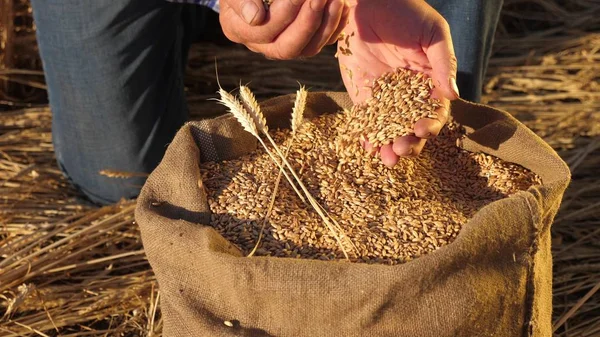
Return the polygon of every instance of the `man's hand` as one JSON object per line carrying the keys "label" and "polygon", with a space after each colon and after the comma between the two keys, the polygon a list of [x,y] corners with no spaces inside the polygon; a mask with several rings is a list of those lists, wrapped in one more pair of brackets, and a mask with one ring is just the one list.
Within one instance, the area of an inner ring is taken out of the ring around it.
{"label": "man's hand", "polygon": [[226,36],[234,42],[243,44],[252,51],[264,54],[267,58],[276,59],[291,59],[299,57],[308,57],[316,55],[325,45],[335,43],[346,22],[349,11],[344,0],[274,0],[266,12],[262,0],[221,0],[220,22]]}
{"label": "man's hand", "polygon": [[338,55],[343,81],[355,104],[360,103],[370,96],[369,87],[374,79],[385,73],[400,67],[421,71],[432,77],[435,88],[431,97],[438,98],[443,105],[438,112],[439,119],[421,119],[414,125],[415,135],[400,137],[391,144],[383,146],[379,149],[373,149],[368,141],[363,144],[366,149],[373,152],[379,151],[383,163],[390,167],[396,164],[400,156],[415,156],[420,153],[427,139],[436,137],[448,119],[449,102],[459,96],[456,80],[457,65],[448,24],[439,13],[422,0],[355,0],[350,9],[349,23],[344,30],[345,35],[349,36],[347,40],[343,39],[338,42]]}

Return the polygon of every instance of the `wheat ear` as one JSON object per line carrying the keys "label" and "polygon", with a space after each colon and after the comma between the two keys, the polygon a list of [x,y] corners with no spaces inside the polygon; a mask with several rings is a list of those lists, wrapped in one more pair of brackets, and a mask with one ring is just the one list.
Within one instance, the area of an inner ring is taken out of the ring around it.
{"label": "wheat ear", "polygon": [[303,202],[306,202],[305,198],[295,185],[292,179],[284,169],[282,165],[273,152],[267,146],[260,136],[255,121],[247,111],[240,101],[228,92],[220,88],[218,92],[221,98],[216,100],[221,104],[227,107],[233,115],[243,127],[247,131],[257,138],[267,153],[280,169],[284,170],[283,173],[294,190]]}
{"label": "wheat ear", "polygon": [[306,104],[307,92],[304,86],[300,86],[300,89],[297,91],[293,109],[292,108],[292,113],[291,124],[292,132],[295,136],[295,134],[300,127],[303,121]]}
{"label": "wheat ear", "polygon": [[220,103],[229,109],[229,110],[234,116],[242,126],[245,130],[257,138],[260,138],[256,124],[250,115],[241,103],[233,95],[221,88],[220,88],[218,92],[221,98],[217,101]]}
{"label": "wheat ear", "polygon": [[240,86],[240,96],[243,104],[246,108],[248,112],[250,112],[251,116],[254,120],[257,127],[261,132],[266,133],[269,131],[264,115],[261,110],[260,106],[257,101],[254,94],[250,90],[247,86]]}

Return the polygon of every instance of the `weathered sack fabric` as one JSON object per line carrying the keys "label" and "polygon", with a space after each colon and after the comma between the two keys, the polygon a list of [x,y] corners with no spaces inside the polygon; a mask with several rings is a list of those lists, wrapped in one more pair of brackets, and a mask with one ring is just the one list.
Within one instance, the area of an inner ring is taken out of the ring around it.
{"label": "weathered sack fabric", "polygon": [[[454,242],[432,253],[405,264],[392,266],[263,257],[247,258],[209,226],[209,209],[198,169],[200,161],[232,159],[257,148],[257,142],[229,115],[201,122],[190,122],[181,129],[169,147],[163,160],[147,181],[138,200],[136,213],[146,253],[159,282],[165,336],[231,336],[330,337],[369,336],[461,337],[474,336],[551,336],[552,274],[550,227],[570,178],[568,167],[548,145],[507,113],[488,107],[459,100],[452,104],[452,113],[456,120],[468,128],[468,136],[461,146],[470,151],[481,151],[524,166],[541,176],[543,184],[490,204],[479,211],[464,227]],[[337,111],[350,105],[349,97],[340,93],[310,93],[307,105],[306,117]],[[270,127],[287,126],[294,96],[282,96],[262,103]]]}

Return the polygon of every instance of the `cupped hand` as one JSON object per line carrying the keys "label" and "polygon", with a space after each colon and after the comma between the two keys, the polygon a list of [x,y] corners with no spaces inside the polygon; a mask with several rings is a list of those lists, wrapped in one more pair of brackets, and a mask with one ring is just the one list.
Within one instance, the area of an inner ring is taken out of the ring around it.
{"label": "cupped hand", "polygon": [[390,167],[396,164],[400,156],[416,156],[421,152],[427,139],[437,136],[448,118],[450,100],[456,99],[459,95],[456,80],[457,64],[448,24],[443,17],[423,0],[355,0],[350,5],[349,21],[338,44],[338,58],[344,83],[354,103],[361,103],[371,95],[369,87],[376,78],[383,74],[401,67],[423,72],[431,77],[435,87],[431,96],[440,100],[441,106],[438,111],[438,119],[421,119],[414,124],[414,134],[395,139],[393,143],[375,149],[367,141],[362,144],[371,153],[379,152],[383,163]]}
{"label": "cupped hand", "polygon": [[346,5],[344,0],[274,0],[267,11],[261,0],[221,0],[219,19],[225,35],[234,42],[243,44],[252,51],[264,54],[269,59],[289,59],[314,56],[326,45],[335,43],[347,20],[349,9]]}

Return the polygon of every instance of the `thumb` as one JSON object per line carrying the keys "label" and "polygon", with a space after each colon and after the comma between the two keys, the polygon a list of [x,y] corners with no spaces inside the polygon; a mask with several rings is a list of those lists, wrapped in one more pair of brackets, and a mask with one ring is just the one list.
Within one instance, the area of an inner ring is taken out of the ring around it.
{"label": "thumb", "polygon": [[423,45],[423,49],[432,67],[432,77],[435,85],[439,89],[443,96],[450,100],[460,97],[458,88],[456,83],[457,69],[457,60],[455,55],[449,25],[441,16],[434,24],[433,29],[429,29],[426,35],[423,36],[423,41],[427,41],[427,44]]}
{"label": "thumb", "polygon": [[265,19],[266,15],[266,10],[264,4],[262,0],[230,0],[228,4],[233,10],[243,21],[252,26],[256,26],[262,24]]}

